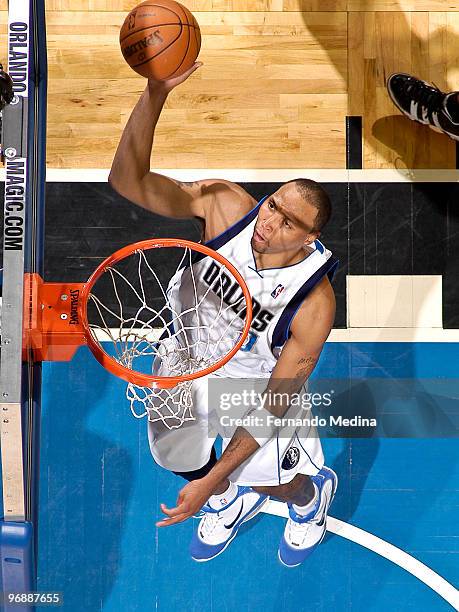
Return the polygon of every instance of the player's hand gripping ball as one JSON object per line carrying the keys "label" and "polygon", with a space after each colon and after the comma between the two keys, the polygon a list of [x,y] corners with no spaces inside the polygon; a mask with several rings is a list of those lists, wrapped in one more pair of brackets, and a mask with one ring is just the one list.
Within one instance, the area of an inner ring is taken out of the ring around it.
{"label": "player's hand gripping ball", "polygon": [[187,8],[173,0],[148,0],[141,3],[128,14],[121,28],[120,35],[120,45],[123,56],[133,70],[144,77],[160,81],[179,76],[188,70],[194,63],[199,53],[201,44],[201,38],[199,26],[195,18]]}

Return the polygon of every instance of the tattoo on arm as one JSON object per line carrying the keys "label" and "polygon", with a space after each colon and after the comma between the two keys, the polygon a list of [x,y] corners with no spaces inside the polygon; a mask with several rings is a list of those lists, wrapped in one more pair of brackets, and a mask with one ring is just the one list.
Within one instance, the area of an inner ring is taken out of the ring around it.
{"label": "tattoo on arm", "polygon": [[226,477],[240,465],[259,448],[258,444],[248,431],[243,428],[238,427],[234,433],[229,443],[223,453],[217,464],[220,468],[225,467],[224,475],[222,473],[222,479]]}
{"label": "tattoo on arm", "polygon": [[298,368],[296,372],[296,377],[300,378],[309,376],[313,370],[318,359],[313,357],[308,356],[300,359],[297,363]]}
{"label": "tattoo on arm", "polygon": [[231,455],[232,455],[236,453],[239,447],[241,446],[242,440],[240,436],[242,431],[238,430],[237,431],[239,437],[235,436],[231,439],[225,450],[225,453],[228,459]]}

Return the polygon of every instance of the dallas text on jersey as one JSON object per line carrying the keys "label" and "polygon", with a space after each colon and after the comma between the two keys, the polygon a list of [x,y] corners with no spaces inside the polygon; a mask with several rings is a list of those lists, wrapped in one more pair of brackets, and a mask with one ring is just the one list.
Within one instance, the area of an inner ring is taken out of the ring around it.
{"label": "dallas text on jersey", "polygon": [[[223,299],[224,303],[228,306],[244,320],[246,313],[246,309],[242,290],[238,282],[222,271],[219,265],[215,262],[211,262],[204,273],[202,279],[212,290],[217,295]],[[253,310],[252,317],[252,329],[261,332],[265,330],[269,323],[274,318],[274,314],[267,310],[262,308],[258,301],[252,297],[252,306]]]}

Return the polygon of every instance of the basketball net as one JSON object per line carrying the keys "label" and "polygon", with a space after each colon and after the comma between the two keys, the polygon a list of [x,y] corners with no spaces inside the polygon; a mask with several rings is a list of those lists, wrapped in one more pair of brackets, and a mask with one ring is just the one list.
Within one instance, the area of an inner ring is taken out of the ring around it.
{"label": "basketball net", "polygon": [[172,277],[162,278],[152,250],[137,248],[121,260],[106,266],[91,287],[87,302],[88,327],[91,341],[126,371],[156,377],[149,385],[130,380],[126,389],[126,396],[133,415],[137,418],[147,417],[152,422],[161,421],[169,430],[179,427],[186,421],[194,420],[192,394],[193,379],[207,374],[221,367],[241,345],[248,331],[247,318],[251,314],[246,292],[240,287],[231,303],[225,303],[224,297],[229,277],[235,275],[222,257],[219,266],[213,266],[211,282],[207,285],[197,278],[193,264],[200,253],[186,245]]}

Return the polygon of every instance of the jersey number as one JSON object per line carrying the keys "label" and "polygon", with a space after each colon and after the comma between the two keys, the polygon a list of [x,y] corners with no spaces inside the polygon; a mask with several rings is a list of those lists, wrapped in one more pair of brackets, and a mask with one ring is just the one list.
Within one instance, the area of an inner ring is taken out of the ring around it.
{"label": "jersey number", "polygon": [[256,342],[258,338],[258,336],[253,332],[249,332],[249,333],[245,341],[240,350],[242,351],[246,351],[246,352],[250,351]]}

